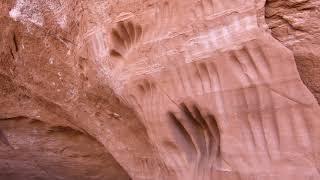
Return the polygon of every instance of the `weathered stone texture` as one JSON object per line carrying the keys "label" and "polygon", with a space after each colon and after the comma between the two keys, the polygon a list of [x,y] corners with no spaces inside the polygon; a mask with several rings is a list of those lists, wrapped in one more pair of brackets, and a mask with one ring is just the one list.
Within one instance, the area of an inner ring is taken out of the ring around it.
{"label": "weathered stone texture", "polygon": [[[317,102],[310,92],[320,101],[320,0],[268,0],[265,6],[265,0],[101,0],[67,1],[51,0],[7,0],[0,2],[0,179],[100,179],[179,179],[202,180],[221,179],[238,180],[242,179],[281,180],[319,179],[320,112]],[[300,76],[308,88],[300,81]]]}
{"label": "weathered stone texture", "polygon": [[275,0],[268,0],[266,6],[266,20],[272,32],[272,35],[290,49],[291,49],[294,54],[298,69],[302,79],[304,82],[320,102],[320,38],[320,14],[319,10],[320,6],[320,2],[316,0],[291,0],[287,1]]}

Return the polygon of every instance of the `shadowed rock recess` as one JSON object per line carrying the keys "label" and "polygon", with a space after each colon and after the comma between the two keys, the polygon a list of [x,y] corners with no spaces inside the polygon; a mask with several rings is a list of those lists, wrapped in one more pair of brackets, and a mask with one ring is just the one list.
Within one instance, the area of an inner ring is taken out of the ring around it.
{"label": "shadowed rock recess", "polygon": [[320,180],[320,110],[318,102],[320,98],[320,1],[315,0],[180,0],[10,0],[0,1],[0,180],[60,180],[64,179],[95,180],[304,180]]}

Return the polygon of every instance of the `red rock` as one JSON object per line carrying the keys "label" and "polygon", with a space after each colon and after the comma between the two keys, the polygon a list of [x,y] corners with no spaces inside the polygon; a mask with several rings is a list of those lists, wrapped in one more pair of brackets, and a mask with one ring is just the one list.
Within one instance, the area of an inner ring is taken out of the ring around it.
{"label": "red rock", "polygon": [[318,44],[318,2],[314,0],[268,1],[265,7],[265,0],[222,0],[122,1],[17,1],[0,2],[0,127],[0,177],[6,179],[60,179],[180,179],[318,179],[319,123],[319,105],[311,92],[320,100]]}

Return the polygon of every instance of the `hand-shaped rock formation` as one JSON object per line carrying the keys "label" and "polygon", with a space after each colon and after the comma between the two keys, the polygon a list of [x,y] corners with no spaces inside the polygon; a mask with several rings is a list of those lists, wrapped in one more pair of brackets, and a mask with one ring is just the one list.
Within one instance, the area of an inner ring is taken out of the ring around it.
{"label": "hand-shaped rock formation", "polygon": [[[92,179],[116,179],[116,173],[119,179],[192,180],[254,180],[283,180],[320,179],[319,169],[320,109],[315,99],[300,79],[292,52],[272,36],[264,18],[265,0],[124,0],[102,1],[98,0],[84,1],[9,1],[0,2],[0,54],[0,169],[7,170],[14,166],[24,173],[0,173],[0,177],[9,178],[29,176],[25,179],[56,177]],[[295,6],[308,2],[290,0],[282,4]],[[70,163],[79,166],[63,171],[64,167]],[[279,6],[279,1],[271,0],[270,6]],[[34,161],[25,162],[36,154]],[[88,147],[92,148],[92,154],[88,155]],[[85,171],[86,160],[90,166]],[[103,169],[114,172],[107,174]],[[95,140],[104,145],[95,144]],[[104,148],[108,153],[101,153]],[[107,162],[105,166],[100,163]]]}
{"label": "hand-shaped rock formation", "polygon": [[[146,128],[149,136],[164,160],[166,167],[175,173],[177,179],[238,179],[242,178],[269,179],[298,179],[319,178],[315,157],[319,149],[312,144],[319,136],[315,129],[320,128],[318,120],[319,108],[316,101],[300,80],[293,57],[290,51],[274,40],[264,28],[263,22],[259,22],[258,13],[261,2],[249,1],[204,1],[168,1],[167,4],[175,3],[176,10],[173,14],[172,22],[166,26],[169,33],[165,35],[154,33],[152,21],[148,24],[142,25],[142,30],[146,33],[145,37],[135,49],[132,56],[128,52],[127,57],[133,57],[117,68],[111,81],[122,82],[115,90],[123,99],[126,103],[135,109]],[[149,17],[142,12],[136,14],[143,19]],[[128,47],[127,43],[124,39],[123,47]],[[151,38],[147,33],[153,34]],[[117,42],[111,41],[116,46]]]}

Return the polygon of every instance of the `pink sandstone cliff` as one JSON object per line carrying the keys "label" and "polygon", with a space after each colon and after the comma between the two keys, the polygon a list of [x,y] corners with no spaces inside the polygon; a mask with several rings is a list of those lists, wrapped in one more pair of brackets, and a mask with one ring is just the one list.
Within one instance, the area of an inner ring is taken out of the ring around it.
{"label": "pink sandstone cliff", "polygon": [[320,179],[319,168],[320,109],[316,99],[320,100],[319,1],[315,0],[223,0],[115,0],[111,1],[7,0],[0,3],[0,179],[172,179],[209,180],[213,179],[230,180],[250,179],[267,180],[289,180]]}

